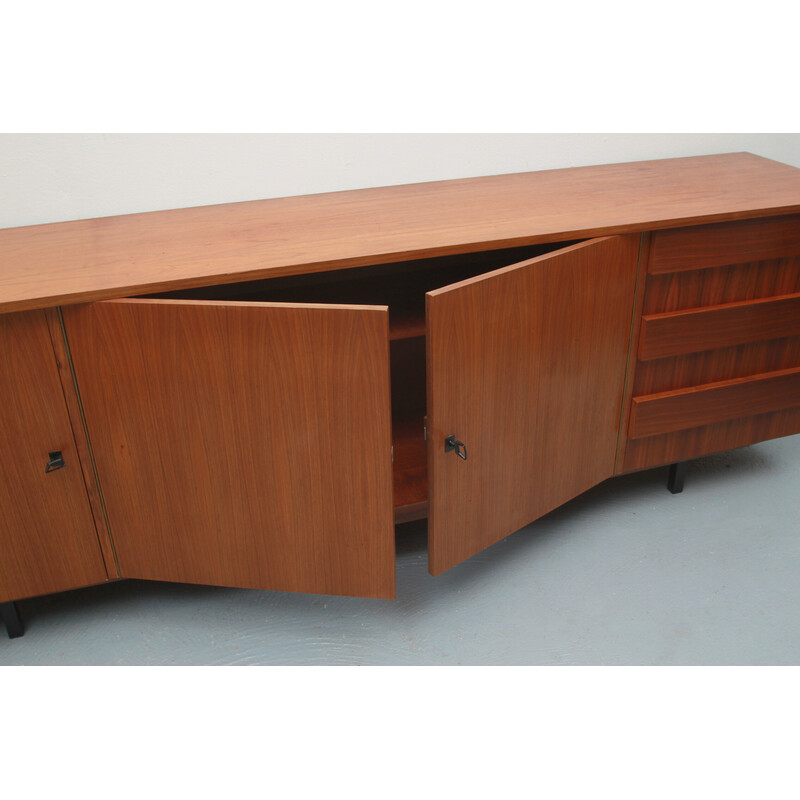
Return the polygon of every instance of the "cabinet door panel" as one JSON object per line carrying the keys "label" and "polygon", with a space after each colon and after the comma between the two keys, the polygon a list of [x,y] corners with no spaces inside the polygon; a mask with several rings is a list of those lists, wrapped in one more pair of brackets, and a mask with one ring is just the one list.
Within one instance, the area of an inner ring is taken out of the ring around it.
{"label": "cabinet door panel", "polygon": [[[95,528],[62,389],[45,313],[40,311],[0,315],[0,404],[2,411],[0,430],[0,602],[65,590],[106,581],[107,576]],[[50,451],[61,451],[64,467],[45,473]]]}
{"label": "cabinet door panel", "polygon": [[393,597],[395,579],[387,308],[127,299],[64,309],[64,318],[121,573],[125,577],[269,589],[378,597]]}
{"label": "cabinet door panel", "polygon": [[[439,574],[614,474],[639,248],[639,236],[615,236],[583,243],[427,294],[428,358],[429,567],[432,574]],[[466,446],[467,460],[445,450],[445,438],[452,435]]]}

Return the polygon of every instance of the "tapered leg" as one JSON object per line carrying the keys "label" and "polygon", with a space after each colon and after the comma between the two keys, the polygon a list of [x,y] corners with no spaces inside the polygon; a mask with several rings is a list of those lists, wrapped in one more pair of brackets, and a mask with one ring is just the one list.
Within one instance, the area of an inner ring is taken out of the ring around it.
{"label": "tapered leg", "polygon": [[12,602],[0,603],[0,615],[6,627],[9,638],[16,638],[24,635],[24,627],[16,603]]}
{"label": "tapered leg", "polygon": [[667,485],[670,492],[674,494],[681,493],[684,487],[684,482],[686,470],[686,461],[674,463],[670,466]]}

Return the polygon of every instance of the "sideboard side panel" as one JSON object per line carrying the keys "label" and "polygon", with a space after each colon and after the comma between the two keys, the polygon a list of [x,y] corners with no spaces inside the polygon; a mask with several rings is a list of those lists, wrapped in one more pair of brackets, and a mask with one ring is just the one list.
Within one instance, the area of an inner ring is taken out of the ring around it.
{"label": "sideboard side panel", "polygon": [[57,367],[79,457],[85,485],[106,568],[109,578],[119,578],[119,571],[113,544],[108,527],[102,495],[99,486],[80,399],[74,377],[74,372],[61,317],[60,309],[54,308],[44,310],[48,325]]}
{"label": "sideboard side panel", "polygon": [[[0,402],[3,406],[0,435],[0,602],[61,591],[102,582],[108,577],[101,552],[61,385],[45,312],[33,311],[0,316]],[[60,451],[65,465],[45,472],[52,451]]]}

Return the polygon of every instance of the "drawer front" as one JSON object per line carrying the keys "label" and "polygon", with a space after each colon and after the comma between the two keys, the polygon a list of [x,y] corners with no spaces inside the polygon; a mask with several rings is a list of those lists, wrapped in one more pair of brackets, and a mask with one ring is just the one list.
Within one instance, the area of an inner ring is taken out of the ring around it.
{"label": "drawer front", "polygon": [[631,471],[747,445],[761,440],[800,432],[800,335],[800,214],[656,232],[651,235],[647,261],[647,277],[634,352],[626,430],[618,472]]}
{"label": "drawer front", "polygon": [[633,439],[659,435],[672,432],[785,409],[800,405],[800,368],[783,371],[635,398],[632,409],[629,436]]}
{"label": "drawer front", "polygon": [[[800,215],[658,232],[652,235],[648,263],[648,272],[642,312],[644,319],[649,315],[703,309],[721,305],[782,297],[800,293]],[[745,238],[742,233],[743,226],[752,233],[757,230],[762,236]],[[720,239],[720,230],[726,231],[727,238]]]}
{"label": "drawer front", "polygon": [[652,249],[648,269],[649,274],[658,274],[723,266],[730,264],[750,262],[786,257],[800,253],[800,214],[790,216],[722,223],[661,231],[653,234]]}
{"label": "drawer front", "polygon": [[729,347],[746,343],[800,335],[800,294],[728,304],[692,310],[643,316],[639,348],[639,361],[646,361]]}

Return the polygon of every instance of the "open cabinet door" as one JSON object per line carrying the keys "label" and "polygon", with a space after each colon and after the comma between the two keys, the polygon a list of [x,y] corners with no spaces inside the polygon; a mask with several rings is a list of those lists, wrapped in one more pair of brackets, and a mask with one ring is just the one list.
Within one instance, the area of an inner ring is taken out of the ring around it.
{"label": "open cabinet door", "polygon": [[[426,297],[427,337],[429,509],[429,570],[436,576],[613,475],[630,333],[639,248],[639,236],[615,236],[585,242],[428,293]],[[461,444],[446,446],[447,438]]]}
{"label": "open cabinet door", "polygon": [[388,325],[387,307],[141,299],[102,302],[63,309],[63,317],[108,518],[122,577],[368,597],[394,597],[395,581]]}

